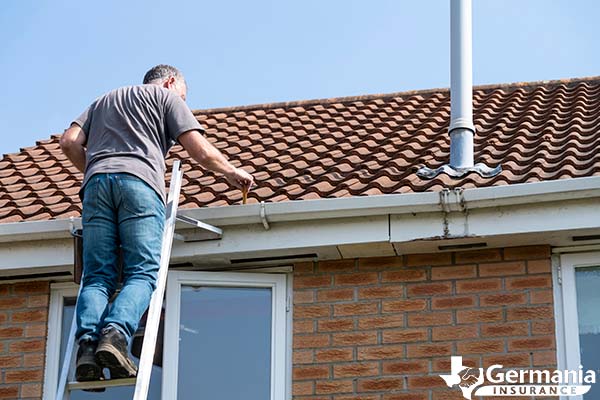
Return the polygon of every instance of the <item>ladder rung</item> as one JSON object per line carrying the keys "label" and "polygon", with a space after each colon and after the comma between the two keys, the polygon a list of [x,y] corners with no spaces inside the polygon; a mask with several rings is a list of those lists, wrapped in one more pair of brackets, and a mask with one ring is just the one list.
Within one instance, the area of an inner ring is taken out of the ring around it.
{"label": "ladder rung", "polygon": [[132,386],[136,384],[136,378],[135,377],[131,378],[113,379],[91,381],[85,381],[81,382],[77,381],[71,382],[68,383],[68,390],[96,389],[103,388],[107,388],[125,386]]}

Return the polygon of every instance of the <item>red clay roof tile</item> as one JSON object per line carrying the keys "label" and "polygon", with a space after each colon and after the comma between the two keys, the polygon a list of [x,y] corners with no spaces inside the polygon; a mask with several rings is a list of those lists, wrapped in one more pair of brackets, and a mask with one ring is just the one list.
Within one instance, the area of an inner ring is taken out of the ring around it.
{"label": "red clay roof tile", "polygon": [[[502,164],[502,174],[488,180],[472,173],[457,181],[443,174],[432,180],[423,180],[415,175],[419,166],[438,167],[448,162],[449,154],[448,126],[450,114],[449,90],[429,90],[389,94],[259,105],[196,111],[195,115],[205,127],[207,138],[225,153],[235,165],[241,165],[254,174],[257,186],[249,195],[248,203],[433,191],[448,187],[483,187],[600,175],[600,77],[571,80],[476,87],[474,91],[475,160],[493,166]],[[0,223],[79,216],[81,204],[77,195],[82,176],[67,160],[60,150],[57,134],[17,153],[5,155],[0,162]],[[178,145],[171,150],[167,165],[171,166],[174,158],[184,159],[185,185],[182,191],[181,208],[221,206],[241,203],[240,191],[231,190],[224,178],[203,170],[187,158],[187,153]]]}

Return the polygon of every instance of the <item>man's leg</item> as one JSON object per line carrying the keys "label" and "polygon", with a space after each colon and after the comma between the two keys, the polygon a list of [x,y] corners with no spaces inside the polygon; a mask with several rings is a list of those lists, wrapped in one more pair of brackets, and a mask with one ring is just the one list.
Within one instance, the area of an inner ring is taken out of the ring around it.
{"label": "man's leg", "polygon": [[106,175],[96,175],[91,178],[84,190],[83,212],[82,216],[83,234],[83,252],[84,274],[80,296],[77,303],[76,317],[77,325],[76,337],[80,344],[76,374],[78,380],[98,380],[102,372],[95,363],[94,356],[102,321],[108,310],[108,301],[115,291],[118,275],[118,263],[117,249],[118,245],[116,211],[112,204],[112,192]]}
{"label": "man's leg", "polygon": [[104,320],[105,327],[114,327],[119,333],[102,330],[104,335],[109,335],[106,340],[101,340],[98,351],[104,359],[102,363],[111,368],[111,375],[115,372],[120,377],[131,376],[135,367],[128,359],[127,353],[124,349],[137,328],[141,317],[148,307],[152,293],[155,289],[160,260],[165,214],[164,204],[154,190],[138,178],[127,174],[119,174],[117,180],[120,193],[120,200],[118,217],[119,231],[123,254],[123,288],[113,303],[111,310]]}

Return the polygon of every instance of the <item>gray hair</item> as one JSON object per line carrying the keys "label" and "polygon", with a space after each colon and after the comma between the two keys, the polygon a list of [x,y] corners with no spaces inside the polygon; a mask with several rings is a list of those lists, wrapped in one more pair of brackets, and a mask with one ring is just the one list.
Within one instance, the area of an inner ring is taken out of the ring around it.
{"label": "gray hair", "polygon": [[176,68],[169,65],[161,64],[152,68],[144,75],[143,84],[151,84],[162,83],[163,81],[171,76],[179,80],[185,81],[182,73]]}

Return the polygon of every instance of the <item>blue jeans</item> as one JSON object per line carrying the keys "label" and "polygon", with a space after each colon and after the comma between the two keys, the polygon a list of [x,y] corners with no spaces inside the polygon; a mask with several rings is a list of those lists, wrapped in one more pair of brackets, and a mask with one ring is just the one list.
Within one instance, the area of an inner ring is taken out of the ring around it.
{"label": "blue jeans", "polygon": [[[142,180],[132,175],[124,173],[101,173],[91,177],[84,189],[82,221],[83,229],[83,258],[84,270],[83,285],[77,305],[77,326],[76,339],[81,340],[98,340],[102,328],[111,325],[123,333],[129,341],[136,330],[140,319],[148,306],[155,287],[160,261],[160,255],[165,216],[165,206],[158,194]],[[123,285],[121,291],[109,307],[109,300],[114,294],[119,283],[119,248],[122,254],[122,277]]]}

